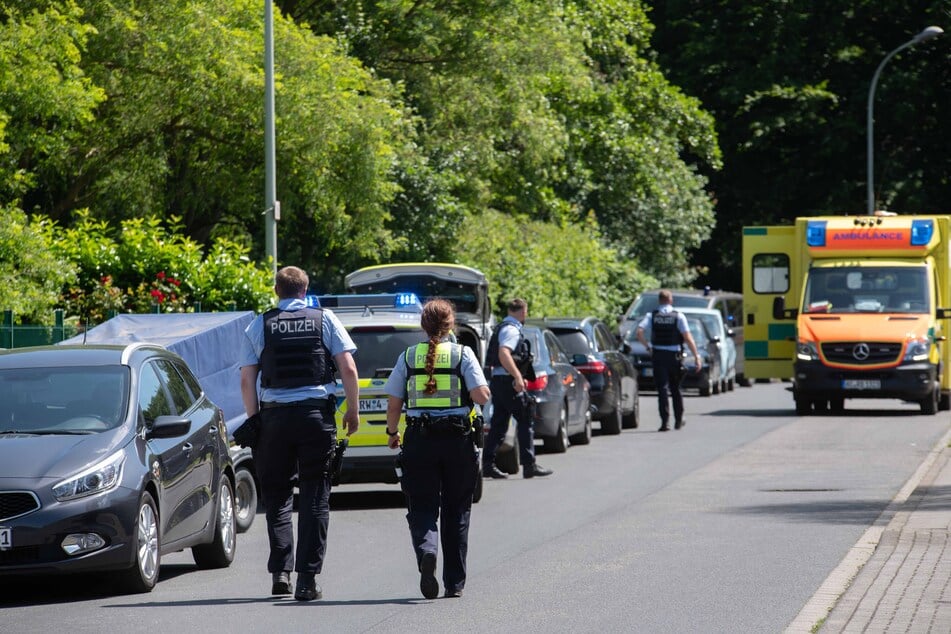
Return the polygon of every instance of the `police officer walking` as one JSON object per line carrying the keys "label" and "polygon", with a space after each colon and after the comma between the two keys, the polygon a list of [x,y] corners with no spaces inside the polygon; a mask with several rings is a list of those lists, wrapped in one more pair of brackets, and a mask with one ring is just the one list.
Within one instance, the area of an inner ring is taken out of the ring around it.
{"label": "police officer walking", "polygon": [[526,374],[531,373],[533,379],[532,358],[527,341],[520,332],[528,313],[527,301],[516,297],[507,304],[507,316],[494,330],[488,347],[486,363],[492,368],[490,383],[493,407],[489,434],[486,439],[483,457],[483,477],[502,479],[508,477],[495,465],[495,456],[508,428],[510,418],[515,417],[521,462],[524,478],[549,475],[553,472],[537,464],[535,460],[532,411],[533,407],[525,386]]}
{"label": "police officer walking", "polygon": [[387,432],[391,449],[400,447],[399,421],[404,402],[406,406],[406,428],[401,452],[402,487],[407,499],[407,521],[420,575],[420,589],[426,599],[435,599],[440,591],[435,574],[438,548],[437,537],[441,537],[443,556],[443,580],[446,597],[460,597],[466,581],[466,562],[471,505],[479,470],[477,440],[481,432],[481,420],[475,429],[470,414],[474,403],[484,405],[491,396],[477,358],[471,349],[451,341],[450,334],[455,322],[453,306],[445,300],[433,299],[422,307],[421,325],[429,340],[408,348],[398,358],[384,389],[388,395]]}
{"label": "police officer walking", "polygon": [[637,327],[636,334],[638,339],[651,355],[654,379],[658,395],[659,411],[661,422],[660,432],[665,432],[669,430],[670,405],[668,399],[668,390],[672,398],[675,422],[674,429],[681,429],[685,425],[683,398],[681,390],[681,384],[683,377],[682,348],[685,341],[696,359],[696,371],[700,372],[701,362],[697,348],[684,315],[673,309],[673,296],[669,290],[660,290],[658,298],[658,308],[643,318]]}
{"label": "police officer walking", "polygon": [[[279,299],[279,306],[259,316],[246,328],[241,376],[242,398],[248,417],[260,413],[260,432],[253,454],[265,509],[270,551],[267,567],[272,576],[272,595],[291,594],[290,570],[297,571],[294,599],[308,601],[321,598],[322,591],[316,580],[324,560],[330,513],[329,501],[331,485],[330,465],[336,445],[335,401],[335,369],[340,371],[348,407],[343,419],[349,436],[358,429],[358,376],[352,354],[357,348],[333,312],[308,307],[305,297],[309,282],[307,274],[298,267],[289,266],[276,271],[275,291]],[[292,477],[298,475],[299,501],[297,548],[295,552],[292,519],[293,491]],[[256,388],[259,374],[261,386],[260,399]]]}

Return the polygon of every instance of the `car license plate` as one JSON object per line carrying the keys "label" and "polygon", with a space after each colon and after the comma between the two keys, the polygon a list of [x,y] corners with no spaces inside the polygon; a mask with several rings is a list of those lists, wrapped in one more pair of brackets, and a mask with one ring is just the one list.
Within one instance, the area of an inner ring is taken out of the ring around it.
{"label": "car license plate", "polygon": [[877,390],[881,389],[881,379],[847,379],[843,381],[843,389],[862,390]]}
{"label": "car license plate", "polygon": [[0,550],[9,550],[13,548],[12,539],[12,528],[0,528]]}
{"label": "car license plate", "polygon": [[642,369],[642,376],[647,377],[652,377],[653,373],[652,367],[646,367]]}
{"label": "car license plate", "polygon": [[376,398],[374,399],[360,399],[359,410],[362,413],[372,413],[385,412],[387,409],[387,403],[388,399]]}

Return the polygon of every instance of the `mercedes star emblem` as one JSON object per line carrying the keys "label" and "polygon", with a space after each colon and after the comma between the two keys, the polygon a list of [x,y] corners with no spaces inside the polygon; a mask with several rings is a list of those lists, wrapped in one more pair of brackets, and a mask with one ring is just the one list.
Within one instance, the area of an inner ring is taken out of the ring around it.
{"label": "mercedes star emblem", "polygon": [[852,353],[854,358],[859,361],[863,361],[869,358],[870,354],[870,349],[867,343],[859,343],[854,346]]}

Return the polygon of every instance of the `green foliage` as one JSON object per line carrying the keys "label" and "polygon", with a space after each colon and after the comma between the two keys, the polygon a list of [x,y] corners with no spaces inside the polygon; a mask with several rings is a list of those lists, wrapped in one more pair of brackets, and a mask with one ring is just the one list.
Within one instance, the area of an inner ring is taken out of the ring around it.
{"label": "green foliage", "polygon": [[125,220],[117,232],[106,222],[92,218],[88,211],[80,211],[73,227],[66,229],[54,246],[56,253],[79,269],[78,280],[65,292],[67,312],[92,322],[102,321],[110,310],[130,312],[149,312],[157,305],[162,312],[184,312],[194,310],[197,303],[203,311],[238,309],[260,311],[270,306],[272,298],[272,282],[270,271],[251,262],[248,257],[248,248],[223,238],[217,239],[207,253],[195,242],[181,234],[177,217],[166,224],[155,218]]}
{"label": "green foliage", "polygon": [[40,218],[29,219],[23,211],[11,205],[0,207],[0,308],[13,311],[17,322],[50,324],[53,320],[53,310],[58,304],[61,289],[75,280],[75,267],[50,250],[54,237],[54,227],[47,220]]}
{"label": "green foliage", "polygon": [[571,224],[558,225],[489,211],[478,217],[472,216],[462,228],[456,260],[481,270],[489,279],[498,314],[504,317],[504,303],[514,297],[522,297],[529,302],[531,314],[535,316],[596,315],[612,324],[634,296],[641,291],[658,285],[656,279],[639,272],[635,263],[625,260],[612,248],[602,244],[595,219],[590,216],[583,225]]}

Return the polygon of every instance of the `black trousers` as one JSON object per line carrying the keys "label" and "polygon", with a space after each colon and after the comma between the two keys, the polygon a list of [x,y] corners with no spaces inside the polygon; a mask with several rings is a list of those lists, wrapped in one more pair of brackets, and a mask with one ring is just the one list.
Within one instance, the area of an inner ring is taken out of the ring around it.
{"label": "black trousers", "polygon": [[683,417],[684,406],[681,385],[683,378],[683,371],[682,358],[679,352],[660,350],[654,349],[652,355],[652,363],[655,383],[657,391],[660,418],[663,425],[668,425],[670,409],[668,394],[673,402],[673,409],[675,421],[681,421]]}
{"label": "black trousers", "polygon": [[535,464],[534,447],[533,420],[530,406],[515,393],[513,378],[509,375],[493,375],[490,380],[490,387],[493,409],[489,432],[485,439],[483,453],[483,465],[490,465],[494,462],[495,456],[508,428],[510,418],[514,417],[516,421],[521,463],[524,467]]}
{"label": "black trousers", "polygon": [[441,542],[443,554],[443,583],[447,590],[462,590],[466,580],[466,563],[471,506],[477,477],[481,478],[478,468],[475,448],[469,436],[445,431],[434,433],[414,427],[408,427],[405,433],[401,457],[402,471],[401,487],[406,496],[408,512],[406,516],[418,566],[424,553],[438,553],[437,540]]}
{"label": "black trousers", "polygon": [[[265,508],[270,551],[267,566],[269,572],[320,573],[325,553],[329,523],[331,480],[329,469],[336,442],[336,432],[333,402],[323,407],[307,406],[274,407],[261,410],[262,425],[258,444],[252,452]],[[296,472],[298,476],[298,538],[295,552],[292,518],[293,502],[293,477]]]}

